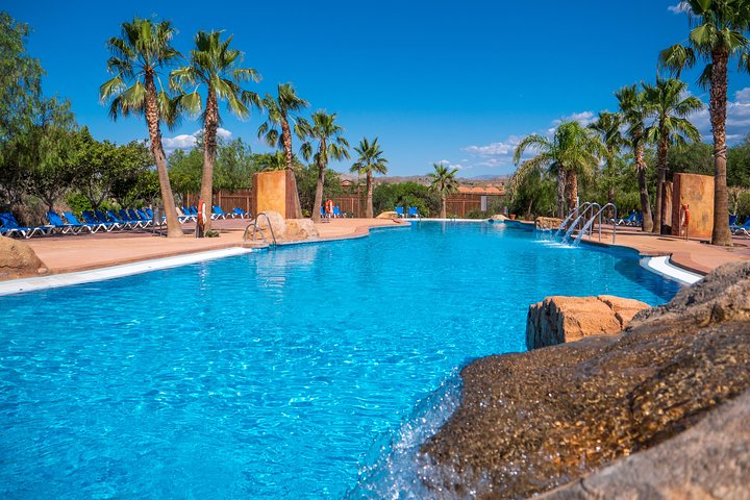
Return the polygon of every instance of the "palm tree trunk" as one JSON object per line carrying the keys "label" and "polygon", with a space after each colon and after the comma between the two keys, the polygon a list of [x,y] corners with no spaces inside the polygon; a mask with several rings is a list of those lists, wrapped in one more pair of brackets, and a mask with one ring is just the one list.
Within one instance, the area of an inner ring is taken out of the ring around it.
{"label": "palm tree trunk", "polygon": [[662,230],[664,213],[666,213],[666,200],[665,193],[668,147],[668,132],[665,127],[661,124],[661,137],[658,146],[658,180],[656,193],[655,210],[653,225],[653,233],[661,234]]}
{"label": "palm tree trunk", "polygon": [[574,169],[570,169],[565,176],[566,179],[565,184],[565,190],[567,197],[567,203],[569,210],[573,210],[574,208],[578,206],[578,194],[577,171]]}
{"label": "palm tree trunk", "polygon": [[282,134],[282,138],[286,161],[287,167],[289,170],[293,170],[293,153],[292,136],[290,127],[288,122],[285,117],[282,117],[281,122]]}
{"label": "palm tree trunk", "polygon": [[447,198],[444,194],[441,197],[441,205],[440,218],[442,219],[446,219],[447,217]]}
{"label": "palm tree trunk", "polygon": [[726,50],[721,49],[712,52],[712,74],[710,94],[710,114],[714,143],[714,166],[715,170],[714,177],[715,190],[714,197],[714,216],[712,238],[712,245],[732,246],[732,238],[728,222],[729,207],[728,202],[726,161],[726,125],[728,81],[727,70],[728,54]]}
{"label": "palm tree trunk", "polygon": [[218,110],[218,104],[216,96],[209,85],[205,113],[204,154],[204,164],[202,172],[202,179],[200,195],[200,199],[207,204],[207,217],[204,224],[204,233],[211,229],[211,219],[210,215],[213,210],[213,176],[217,147],[216,141],[219,117]]}
{"label": "palm tree trunk", "polygon": [[565,199],[566,177],[564,169],[560,165],[557,172],[557,190],[558,212],[558,217],[562,219],[566,217],[565,204]]}
{"label": "palm tree trunk", "polygon": [[640,195],[643,222],[642,225],[642,230],[645,232],[651,232],[653,228],[653,221],[650,206],[650,200],[649,196],[646,176],[647,172],[647,166],[644,159],[644,152],[643,145],[639,142],[635,149],[636,157],[636,161],[637,177]]}
{"label": "palm tree trunk", "polygon": [[325,174],[325,169],[326,167],[325,162],[326,140],[321,140],[318,156],[318,176],[315,197],[311,215],[313,222],[320,222],[321,216],[320,211],[322,204],[323,193]]}
{"label": "palm tree trunk", "polygon": [[160,123],[156,89],[152,75],[148,73],[145,77],[146,96],[145,109],[145,115],[150,137],[150,149],[156,165],[159,181],[162,201],[164,205],[167,227],[167,237],[180,237],[184,235],[178,219],[175,203],[167,168],[166,157],[161,140]]}
{"label": "palm tree trunk", "polygon": [[367,175],[367,200],[366,217],[370,219],[374,218],[373,201],[373,191],[372,172],[368,170]]}

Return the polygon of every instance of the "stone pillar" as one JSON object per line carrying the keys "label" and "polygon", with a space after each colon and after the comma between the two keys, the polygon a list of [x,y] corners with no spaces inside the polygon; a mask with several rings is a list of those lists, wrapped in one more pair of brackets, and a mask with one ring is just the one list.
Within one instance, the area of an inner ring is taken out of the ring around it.
{"label": "stone pillar", "polygon": [[665,185],[664,195],[665,201],[664,205],[665,207],[665,212],[663,215],[663,219],[664,223],[662,227],[662,234],[672,234],[672,218],[673,182],[666,182]]}
{"label": "stone pillar", "polygon": [[713,226],[714,184],[714,176],[680,173],[674,175],[672,201],[672,235],[680,235],[680,225],[681,205],[688,205],[690,218],[688,232],[690,238],[705,239],[710,239],[712,234]]}
{"label": "stone pillar", "polygon": [[298,219],[302,217],[298,193],[293,172],[288,170],[257,173],[253,175],[253,195],[252,200],[253,204],[252,213],[254,217],[261,212],[272,211],[278,212],[284,219]]}

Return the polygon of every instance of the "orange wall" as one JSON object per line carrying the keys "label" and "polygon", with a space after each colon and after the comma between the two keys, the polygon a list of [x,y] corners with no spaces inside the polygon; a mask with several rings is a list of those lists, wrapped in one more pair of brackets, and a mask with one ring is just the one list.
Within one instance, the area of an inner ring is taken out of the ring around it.
{"label": "orange wall", "polygon": [[672,207],[672,235],[680,235],[680,206],[685,205],[689,206],[690,221],[688,229],[690,238],[710,239],[713,228],[714,176],[681,173],[674,175]]}
{"label": "orange wall", "polygon": [[283,170],[253,174],[253,215],[266,211],[275,211],[279,213],[285,218],[296,219],[301,218],[301,210],[294,175],[291,171]]}

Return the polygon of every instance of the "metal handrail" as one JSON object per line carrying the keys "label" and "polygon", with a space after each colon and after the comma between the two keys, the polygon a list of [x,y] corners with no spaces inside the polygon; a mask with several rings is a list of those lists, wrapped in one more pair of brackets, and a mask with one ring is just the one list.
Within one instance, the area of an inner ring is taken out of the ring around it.
{"label": "metal handrail", "polygon": [[578,217],[574,221],[569,228],[565,234],[564,239],[567,241],[575,229],[578,225],[580,223],[581,219],[585,217],[589,210],[592,210],[592,214],[594,207],[601,210],[601,206],[597,203],[588,203],[588,205]]}
{"label": "metal handrail", "polygon": [[566,219],[563,221],[555,234],[555,237],[559,236],[561,232],[565,227],[566,225],[574,216],[577,217],[581,208],[588,207],[592,202],[584,202],[583,204],[579,205],[572,209]]}
{"label": "metal handrail", "polygon": [[[613,203],[608,203],[599,209],[599,211],[591,217],[577,237],[576,240],[576,244],[578,244],[588,231],[589,236],[592,234],[592,224],[598,217],[599,223],[599,240],[601,243],[602,237],[602,216],[605,209],[612,207],[614,210],[614,220],[617,221],[617,206]],[[613,224],[612,244],[615,244],[616,236],[616,224]]]}
{"label": "metal handrail", "polygon": [[[277,241],[275,235],[269,216],[265,212],[261,212],[248,224],[243,235],[243,243],[248,241],[247,235],[251,227],[253,227],[252,240],[255,240],[256,233],[260,231],[260,234],[263,239],[264,244],[268,245],[272,247],[277,247]],[[269,245],[268,241],[263,231],[263,229],[258,226],[258,220],[261,216],[265,217],[268,224],[268,227],[270,230],[273,242]]]}

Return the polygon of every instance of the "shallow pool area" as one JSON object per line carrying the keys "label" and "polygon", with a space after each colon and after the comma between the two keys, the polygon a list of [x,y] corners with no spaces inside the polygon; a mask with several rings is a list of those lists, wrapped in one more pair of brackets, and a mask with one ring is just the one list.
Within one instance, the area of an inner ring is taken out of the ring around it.
{"label": "shallow pool area", "polygon": [[371,474],[394,440],[403,443],[404,424],[421,404],[437,406],[433,392],[471,358],[524,350],[527,306],[551,295],[620,295],[656,305],[670,300],[679,286],[641,268],[635,252],[605,250],[586,245],[576,248],[550,244],[534,233],[494,224],[424,222],[404,228],[373,231],[369,238],[299,246],[232,257],[122,278],[0,298],[3,322],[0,332],[0,498],[336,498],[376,494],[381,489],[357,482],[394,481],[391,472]]}

